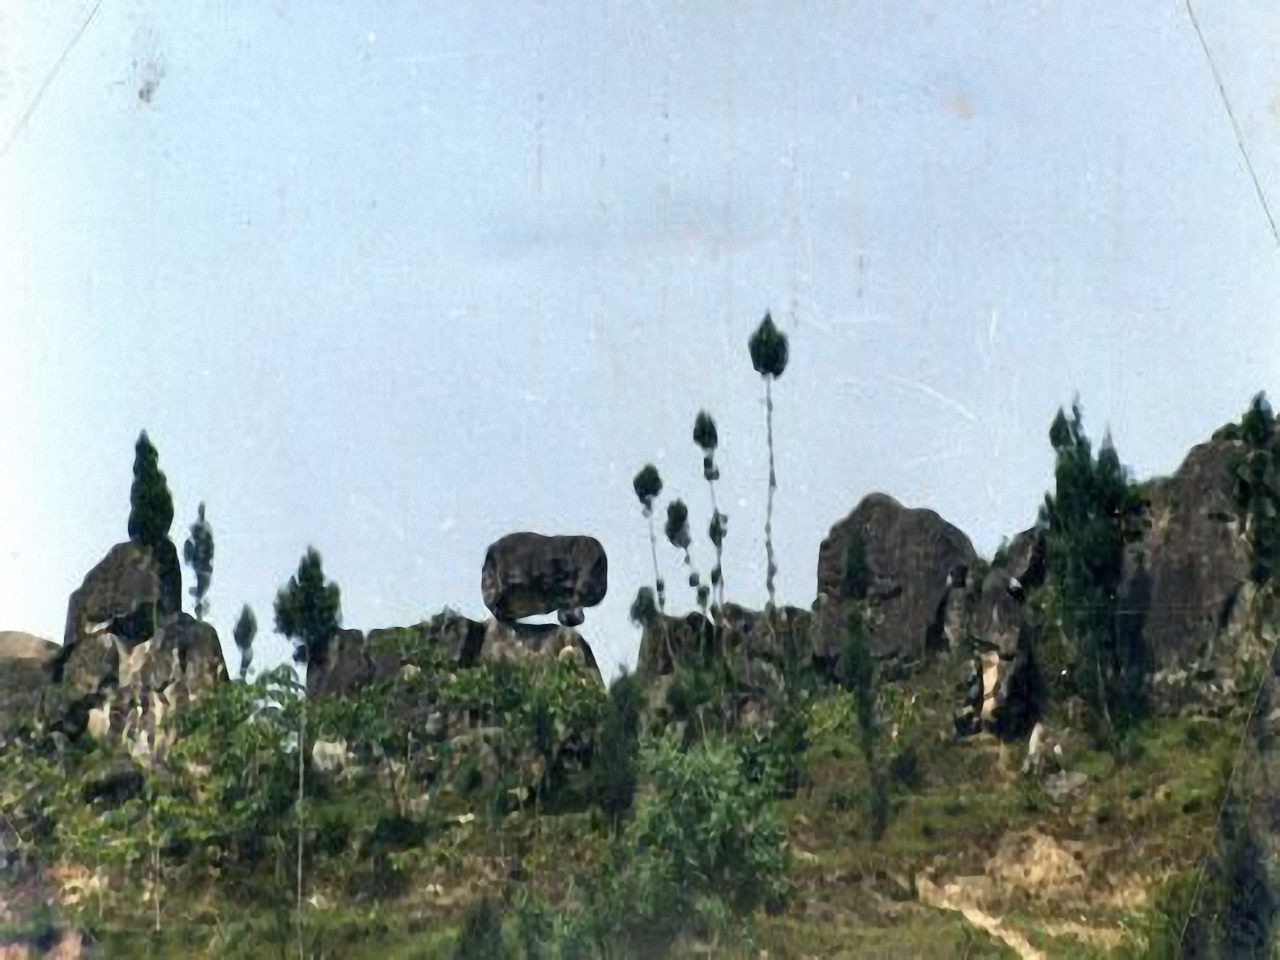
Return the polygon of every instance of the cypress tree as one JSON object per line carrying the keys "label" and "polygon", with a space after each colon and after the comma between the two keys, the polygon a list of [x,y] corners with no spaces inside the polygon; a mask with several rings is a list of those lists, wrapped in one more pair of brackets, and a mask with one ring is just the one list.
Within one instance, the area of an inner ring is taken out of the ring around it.
{"label": "cypress tree", "polygon": [[135,445],[134,477],[130,493],[131,509],[128,521],[128,532],[130,539],[154,546],[167,539],[174,515],[173,503],[165,475],[158,466],[158,452],[143,429]]}
{"label": "cypress tree", "polygon": [[669,542],[675,547],[683,552],[685,566],[688,571],[688,583],[695,591],[698,606],[705,616],[709,588],[701,583],[700,577],[693,563],[690,552],[691,538],[688,522],[688,508],[680,498],[668,503],[665,534]]}
{"label": "cypress tree", "polygon": [[1122,582],[1125,545],[1139,534],[1134,519],[1141,505],[1108,435],[1095,458],[1083,429],[1081,412],[1077,402],[1070,419],[1060,409],[1050,429],[1050,439],[1056,453],[1055,492],[1046,496],[1039,522],[1046,530],[1046,568],[1061,590],[1064,630],[1075,645],[1076,673],[1088,709],[1087,722],[1096,741],[1114,749],[1119,734],[1143,713],[1146,662],[1140,636],[1117,630],[1117,596]]}

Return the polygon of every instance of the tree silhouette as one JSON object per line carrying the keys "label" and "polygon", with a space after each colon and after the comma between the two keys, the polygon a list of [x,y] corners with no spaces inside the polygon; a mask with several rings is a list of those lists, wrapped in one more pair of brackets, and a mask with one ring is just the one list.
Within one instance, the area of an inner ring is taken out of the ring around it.
{"label": "tree silhouette", "polygon": [[246,603],[242,609],[234,627],[233,636],[237,647],[240,653],[240,678],[242,682],[246,681],[248,672],[253,656],[253,649],[252,645],[257,631],[257,623],[256,618],[251,608]]}
{"label": "tree silhouette", "polygon": [[688,571],[688,580],[690,587],[694,589],[699,607],[705,615],[709,588],[701,583],[700,576],[693,564],[689,548],[692,542],[688,522],[688,508],[680,498],[668,503],[665,534],[669,542],[683,553],[685,565]]}
{"label": "tree silhouette", "polygon": [[708,535],[716,549],[716,562],[710,573],[711,585],[716,592],[716,598],[712,609],[713,619],[718,620],[724,604],[724,583],[722,561],[722,547],[727,528],[728,517],[718,510],[715,488],[715,481],[719,479],[719,471],[713,458],[718,445],[718,435],[714,419],[708,411],[702,410],[696,415],[692,438],[703,451],[703,474],[709,485],[712,507],[712,519],[709,526]]}
{"label": "tree silhouette", "polygon": [[295,643],[294,660],[299,663],[324,663],[329,643],[341,622],[340,592],[337,583],[325,583],[321,554],[309,545],[301,561],[297,572],[277,594],[274,605],[276,631]]}
{"label": "tree silhouette", "polygon": [[1046,566],[1061,591],[1064,631],[1075,644],[1077,673],[1094,738],[1103,745],[1115,747],[1117,735],[1143,712],[1145,659],[1140,637],[1117,629],[1117,595],[1122,582],[1125,545],[1139,534],[1134,520],[1141,506],[1108,434],[1095,458],[1082,425],[1082,414],[1077,401],[1070,419],[1060,409],[1049,432],[1056,455],[1055,492],[1046,496],[1039,522],[1046,530]]}
{"label": "tree silhouette", "polygon": [[768,311],[749,341],[749,351],[755,371],[762,376],[765,384],[767,429],[769,457],[769,482],[765,534],[767,558],[766,584],[769,597],[769,607],[774,608],[775,594],[774,580],[777,572],[772,541],[772,521],[773,499],[777,485],[775,467],[772,422],[773,405],[771,391],[772,382],[781,376],[786,369],[788,358],[788,343],[786,335],[777,329]]}
{"label": "tree silhouette", "polygon": [[201,502],[198,508],[198,518],[190,528],[190,535],[184,545],[184,560],[192,569],[195,574],[196,581],[189,591],[195,601],[195,613],[198,620],[202,621],[208,609],[207,593],[211,582],[214,545],[212,530],[205,517],[205,504]]}
{"label": "tree silhouette", "polygon": [[173,503],[165,475],[158,466],[158,452],[143,429],[135,445],[134,477],[130,492],[131,510],[128,520],[128,532],[130,539],[154,546],[167,539],[174,515]]}
{"label": "tree silhouette", "polygon": [[645,465],[637,474],[633,481],[634,491],[642,506],[642,511],[648,523],[655,580],[655,585],[658,608],[660,612],[665,611],[665,584],[659,572],[656,548],[656,535],[653,523],[653,503],[662,490],[662,480],[656,467],[651,463]]}

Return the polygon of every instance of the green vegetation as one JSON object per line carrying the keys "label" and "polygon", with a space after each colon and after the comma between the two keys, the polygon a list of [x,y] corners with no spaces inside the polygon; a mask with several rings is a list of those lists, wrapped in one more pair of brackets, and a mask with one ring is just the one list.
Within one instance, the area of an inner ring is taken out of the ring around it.
{"label": "green vegetation", "polygon": [[772,383],[784,373],[788,360],[788,341],[786,335],[779,331],[773,322],[770,313],[766,312],[762,322],[749,339],[749,351],[754,368],[764,381],[766,392],[766,412],[769,461],[769,482],[765,534],[767,558],[767,572],[766,581],[770,611],[774,606],[775,592],[774,581],[777,571],[773,550],[772,531],[773,498],[777,485],[774,461]]}
{"label": "green vegetation", "polygon": [[208,609],[207,594],[211,580],[214,555],[214,543],[212,530],[205,517],[205,504],[201,502],[198,508],[198,517],[190,529],[190,535],[184,544],[184,560],[192,569],[197,580],[189,591],[195,602],[194,609],[197,619],[202,621]]}
{"label": "green vegetation", "polygon": [[130,493],[131,510],[128,520],[128,533],[130,538],[149,545],[155,545],[167,539],[174,516],[174,507],[165,476],[158,466],[158,453],[144,430],[140,434],[135,446],[134,477]]}
{"label": "green vegetation", "polygon": [[663,484],[659,473],[654,464],[646,464],[637,474],[633,481],[633,487],[636,495],[642,506],[642,512],[648,523],[654,572],[657,607],[660,612],[665,610],[665,584],[658,567],[656,545],[656,535],[653,524],[653,510],[654,502],[661,492]]}
{"label": "green vegetation", "polygon": [[696,417],[693,432],[694,443],[703,451],[703,475],[708,484],[712,508],[712,518],[707,532],[716,552],[716,562],[710,573],[711,587],[717,592],[712,607],[712,620],[718,623],[724,606],[723,539],[727,532],[728,516],[720,512],[716,499],[715,484],[721,474],[715,462],[715,452],[718,446],[718,434],[714,418],[705,410],[700,410]]}
{"label": "green vegetation", "polygon": [[1229,438],[1241,441],[1244,449],[1233,461],[1233,495],[1242,523],[1244,534],[1250,546],[1252,561],[1252,577],[1255,583],[1262,584],[1270,580],[1280,565],[1280,436],[1277,432],[1275,418],[1264,392],[1254,397],[1239,426],[1233,425],[1223,432]]}
{"label": "green vegetation", "polygon": [[240,679],[242,683],[247,681],[248,671],[251,665],[253,657],[253,642],[257,632],[257,622],[256,617],[249,605],[244,604],[233,629],[233,638],[240,655]]}
{"label": "green vegetation", "polygon": [[[715,591],[711,626],[680,659],[649,689],[625,672],[606,689],[570,662],[551,657],[489,658],[464,666],[449,651],[447,613],[376,641],[377,679],[345,696],[311,697],[287,665],[248,681],[257,618],[246,604],[234,628],[241,679],[204,692],[169,715],[173,745],[143,761],[118,740],[73,740],[35,724],[0,748],[0,852],[59,879],[70,915],[101,940],[110,957],[447,958],[638,960],[642,958],[1007,958],[1027,946],[1055,958],[1223,959],[1268,957],[1277,907],[1236,764],[1255,688],[1240,691],[1236,707],[1205,717],[1152,717],[1143,704],[1144,652],[1114,624],[1124,554],[1140,502],[1108,438],[1094,457],[1078,406],[1054,419],[1055,484],[1041,514],[1048,546],[1048,582],[1025,599],[1038,659],[1074,678],[1048,705],[1071,771],[1087,778],[1072,792],[1018,774],[1025,748],[980,737],[955,739],[953,717],[962,651],[937,655],[899,683],[882,674],[870,647],[874,614],[866,540],[853,536],[845,556],[839,639],[810,636],[805,618],[783,619],[775,605],[772,533],[773,461],[771,384],[787,366],[787,341],[767,316],[749,342],[753,364],[765,381],[771,470],[766,533],[769,605],[763,616],[726,615],[721,567],[726,518],[716,507],[716,423],[702,410],[693,425],[712,499],[711,539],[717,554],[709,588],[693,571],[688,506],[669,502],[664,534],[683,554],[701,610]],[[275,629],[294,643],[297,662],[321,669],[341,620],[341,593],[310,546],[274,602]],[[1269,577],[1276,495],[1274,422],[1261,396],[1243,420],[1235,496],[1264,582]],[[173,507],[146,434],[138,442],[130,532],[150,543],[166,537]],[[632,484],[649,525],[655,584],[638,589],[630,617],[647,628],[666,611],[652,514],[663,480],[649,463]],[[196,614],[203,617],[214,551],[202,505],[183,554],[196,573]],[[1074,692],[1085,698],[1087,738],[1068,717]],[[1022,855],[1007,842],[1022,837],[1047,841]],[[819,639],[839,647],[833,665],[817,650]],[[1132,888],[1159,890],[1148,904]]]}
{"label": "green vegetation", "polygon": [[1056,458],[1054,492],[1047,495],[1039,517],[1047,532],[1047,570],[1061,597],[1062,625],[1075,650],[1072,676],[1088,707],[1086,721],[1097,743],[1117,749],[1125,732],[1144,715],[1146,656],[1139,638],[1117,628],[1117,598],[1122,580],[1125,545],[1138,535],[1134,519],[1142,503],[1119,460],[1108,434],[1095,458],[1084,432],[1081,411],[1077,403],[1070,419],[1060,409],[1049,431]]}
{"label": "green vegetation", "polygon": [[865,624],[865,612],[856,604],[849,613],[845,640],[836,668],[838,682],[851,693],[857,723],[858,743],[866,764],[867,776],[867,796],[871,837],[879,841],[886,829],[889,810],[885,781],[878,754],[877,703],[874,661],[869,646]]}
{"label": "green vegetation", "polygon": [[624,672],[610,686],[599,737],[599,761],[592,765],[594,795],[616,834],[619,830],[622,818],[631,808],[637,784],[637,758],[639,743],[642,692],[634,677]]}
{"label": "green vegetation", "polygon": [[308,547],[299,565],[298,571],[277,594],[274,605],[276,631],[295,643],[295,661],[299,663],[324,662],[329,642],[341,623],[340,589],[336,583],[326,583],[320,554],[312,547]]}

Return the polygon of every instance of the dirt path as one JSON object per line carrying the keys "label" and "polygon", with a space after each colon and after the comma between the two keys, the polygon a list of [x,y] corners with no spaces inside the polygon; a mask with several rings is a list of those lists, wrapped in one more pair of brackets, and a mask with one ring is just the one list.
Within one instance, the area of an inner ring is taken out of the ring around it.
{"label": "dirt path", "polygon": [[1035,947],[1019,932],[1007,926],[999,919],[956,896],[950,885],[941,887],[924,877],[918,877],[917,884],[920,902],[927,906],[961,913],[969,923],[981,929],[989,935],[1002,941],[1018,954],[1021,960],[1048,960],[1047,955]]}

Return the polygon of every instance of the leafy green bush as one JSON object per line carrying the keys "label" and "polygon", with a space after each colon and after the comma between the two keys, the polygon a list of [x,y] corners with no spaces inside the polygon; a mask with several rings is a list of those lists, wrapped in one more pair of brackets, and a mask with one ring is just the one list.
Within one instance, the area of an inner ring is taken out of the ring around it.
{"label": "leafy green bush", "polygon": [[623,815],[631,808],[637,783],[640,715],[642,693],[634,677],[624,673],[611,684],[601,726],[599,742],[592,766],[594,796],[616,833]]}
{"label": "leafy green bush", "polygon": [[648,743],[642,753],[643,769],[651,789],[640,801],[623,838],[624,864],[620,881],[629,912],[623,926],[639,925],[650,932],[674,933],[687,927],[713,928],[727,916],[748,914],[758,906],[780,904],[790,891],[786,876],[789,863],[786,834],[771,805],[766,787],[749,781],[738,753],[728,742],[707,740],[685,751],[667,736]]}

